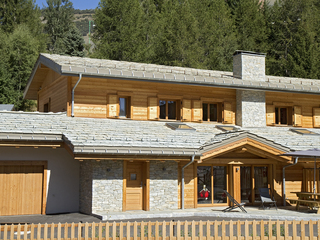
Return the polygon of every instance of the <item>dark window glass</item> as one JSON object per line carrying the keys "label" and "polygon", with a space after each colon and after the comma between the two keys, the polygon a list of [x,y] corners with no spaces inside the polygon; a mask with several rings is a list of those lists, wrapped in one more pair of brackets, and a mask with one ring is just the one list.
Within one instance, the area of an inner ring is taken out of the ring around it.
{"label": "dark window glass", "polygon": [[198,204],[210,204],[212,203],[211,198],[212,194],[211,196],[211,167],[209,166],[198,166],[197,169],[197,173],[198,185],[197,183],[198,191]]}
{"label": "dark window glass", "polygon": [[160,110],[160,114],[159,118],[162,119],[166,119],[166,101],[162,100],[160,100],[159,103]]}
{"label": "dark window glass", "polygon": [[275,109],[275,114],[276,124],[279,124],[279,109],[277,106]]}
{"label": "dark window glass", "polygon": [[204,103],[202,104],[203,112],[203,121],[208,121],[208,104]]}
{"label": "dark window glass", "polygon": [[280,124],[288,124],[287,115],[287,108],[280,108]]}
{"label": "dark window glass", "polygon": [[210,121],[217,121],[217,104],[210,104]]}
{"label": "dark window glass", "polygon": [[174,101],[168,101],[168,119],[176,119],[176,102]]}
{"label": "dark window glass", "polygon": [[47,103],[45,104],[44,105],[44,110],[42,111],[46,112],[49,112],[49,104]]}
{"label": "dark window glass", "polygon": [[240,168],[240,172],[241,184],[240,182],[241,188],[241,202],[252,202],[251,197],[251,188],[252,184],[251,171],[251,167],[247,166],[241,166]]}
{"label": "dark window glass", "polygon": [[255,192],[255,201],[260,201],[261,199],[260,200],[259,188],[268,188],[268,167],[254,167],[254,172]]}
{"label": "dark window glass", "polygon": [[119,116],[122,117],[127,117],[127,99],[125,98],[119,98],[119,103],[120,111]]}
{"label": "dark window glass", "polygon": [[214,202],[217,203],[226,203],[227,201],[227,199],[223,191],[223,190],[227,190],[226,177],[227,176],[226,171],[226,167],[222,166],[214,166],[213,168],[214,186],[213,188],[214,192]]}

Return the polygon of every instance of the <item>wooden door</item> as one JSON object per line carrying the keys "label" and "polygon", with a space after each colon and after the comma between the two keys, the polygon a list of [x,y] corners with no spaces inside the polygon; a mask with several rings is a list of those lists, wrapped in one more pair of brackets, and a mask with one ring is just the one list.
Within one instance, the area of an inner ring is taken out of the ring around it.
{"label": "wooden door", "polygon": [[127,163],[126,190],[126,210],[143,210],[143,187],[144,185],[142,171],[143,167],[143,163],[136,162],[132,163]]}
{"label": "wooden door", "polygon": [[0,165],[0,216],[11,215],[17,215],[42,214],[43,183],[43,177],[44,167],[40,165]]}

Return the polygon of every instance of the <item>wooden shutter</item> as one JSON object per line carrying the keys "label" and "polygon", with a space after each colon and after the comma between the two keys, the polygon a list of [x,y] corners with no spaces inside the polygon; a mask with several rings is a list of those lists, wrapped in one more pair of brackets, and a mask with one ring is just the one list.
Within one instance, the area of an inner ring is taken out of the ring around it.
{"label": "wooden shutter", "polygon": [[151,98],[148,98],[148,119],[152,120],[159,119],[158,108],[158,98],[153,97],[149,97]]}
{"label": "wooden shutter", "polygon": [[320,127],[320,108],[313,108],[313,126],[316,127]]}
{"label": "wooden shutter", "polygon": [[269,126],[275,125],[275,106],[273,105],[266,105],[266,124]]}
{"label": "wooden shutter", "polygon": [[224,105],[223,112],[223,123],[230,123],[234,122],[232,120],[233,113],[232,115],[233,111],[232,113],[232,107],[231,103],[227,102],[224,102],[223,107]]}
{"label": "wooden shutter", "polygon": [[118,96],[116,95],[109,95],[108,98],[108,115],[106,116],[111,117],[118,117]]}
{"label": "wooden shutter", "polygon": [[293,111],[294,109],[293,114],[293,121],[294,121],[293,125],[296,126],[302,126],[302,110],[301,106],[294,106]]}
{"label": "wooden shutter", "polygon": [[183,99],[182,102],[182,121],[191,121],[192,114],[191,113],[191,100]]}
{"label": "wooden shutter", "polygon": [[202,121],[202,107],[201,100],[193,100],[192,103],[193,103],[192,112],[192,121]]}

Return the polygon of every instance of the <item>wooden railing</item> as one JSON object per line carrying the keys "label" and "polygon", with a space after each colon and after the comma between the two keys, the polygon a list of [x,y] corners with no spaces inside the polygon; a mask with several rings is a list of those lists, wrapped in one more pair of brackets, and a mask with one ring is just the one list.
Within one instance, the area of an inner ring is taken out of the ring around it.
{"label": "wooden railing", "polygon": [[146,239],[156,239],[160,240],[167,239],[173,240],[200,239],[228,240],[235,239],[282,239],[303,240],[320,239],[320,221],[254,221],[189,221],[154,222],[121,222],[85,223],[45,224],[5,225],[1,225],[0,239],[7,240],[11,240],[15,239],[22,240],[32,239],[43,240],[58,240],[62,239],[69,240],[79,239],[86,240],[93,240],[91,239],[101,240]]}

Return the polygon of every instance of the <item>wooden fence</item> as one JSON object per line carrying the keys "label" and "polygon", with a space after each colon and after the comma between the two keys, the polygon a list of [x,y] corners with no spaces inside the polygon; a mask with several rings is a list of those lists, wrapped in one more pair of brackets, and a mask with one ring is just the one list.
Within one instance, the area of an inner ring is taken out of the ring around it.
{"label": "wooden fence", "polygon": [[244,239],[248,240],[261,239],[282,239],[303,240],[320,239],[320,221],[254,221],[201,221],[153,222],[122,222],[84,223],[46,224],[4,225],[0,225],[0,239],[6,240],[12,239],[25,240],[29,239],[46,240],[58,240],[62,239],[69,240],[79,239],[86,240],[109,240],[138,239],[157,239],[161,240],[166,239],[178,240],[195,239],[211,239],[218,240]]}

